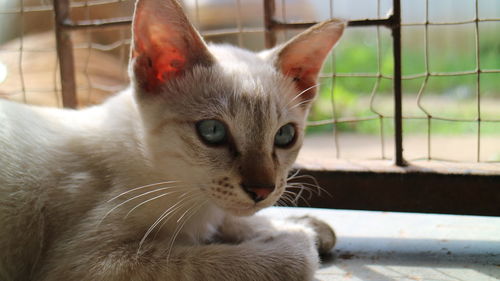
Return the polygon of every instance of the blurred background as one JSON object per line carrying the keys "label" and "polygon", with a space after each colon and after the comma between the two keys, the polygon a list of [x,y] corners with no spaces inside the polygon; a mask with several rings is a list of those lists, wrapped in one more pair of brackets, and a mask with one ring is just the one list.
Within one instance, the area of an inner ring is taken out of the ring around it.
{"label": "blurred background", "polygon": [[[402,0],[402,44],[404,157],[414,161],[442,160],[466,163],[481,162],[489,169],[500,169],[500,0]],[[305,163],[319,163],[332,160],[388,160],[393,158],[394,119],[392,37],[389,29],[382,27],[348,27],[343,38],[325,64],[320,80],[321,88],[311,113],[307,139],[299,160]],[[0,97],[27,103],[60,107],[62,103],[54,31],[54,16],[51,0],[0,0]],[[78,98],[80,107],[98,104],[111,94],[125,88],[128,82],[127,67],[130,39],[129,26],[75,31],[71,33],[74,46]],[[184,0],[182,4],[191,20],[201,31],[207,41],[230,43],[257,51],[264,48],[263,0]],[[314,22],[336,17],[353,20],[386,18],[391,12],[392,0],[276,0],[276,19],[283,22]],[[133,10],[134,0],[72,0],[71,18],[75,21],[131,17]],[[301,31],[296,30],[278,31],[279,43]]]}

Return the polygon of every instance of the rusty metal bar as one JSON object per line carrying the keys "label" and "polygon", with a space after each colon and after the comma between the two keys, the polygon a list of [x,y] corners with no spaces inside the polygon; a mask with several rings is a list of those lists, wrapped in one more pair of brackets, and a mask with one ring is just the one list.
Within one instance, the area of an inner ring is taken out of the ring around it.
{"label": "rusty metal bar", "polygon": [[63,106],[67,108],[76,108],[77,106],[75,74],[73,48],[69,32],[64,27],[66,22],[69,21],[70,15],[69,16],[70,6],[69,0],[57,0],[52,2],[54,2],[55,26],[57,49],[57,53],[59,61],[59,66],[61,79],[62,97]]}
{"label": "rusty metal bar", "polygon": [[348,26],[356,27],[361,26],[382,26],[391,27],[393,24],[394,20],[391,15],[389,18],[383,19],[374,19],[356,20],[350,21],[348,22]]}
{"label": "rusty metal bar", "polygon": [[275,46],[277,42],[277,38],[275,30],[275,23],[274,19],[275,11],[275,0],[264,0],[263,5],[264,3],[264,14],[265,36],[265,44],[266,48],[271,48]]}
{"label": "rusty metal bar", "polygon": [[483,19],[475,18],[471,20],[458,21],[444,22],[431,22],[433,21],[418,22],[402,23],[402,26],[421,26],[425,25],[432,26],[455,25],[471,24],[477,22],[496,22],[500,21],[500,18],[487,18]]}
{"label": "rusty metal bar", "polygon": [[395,153],[394,158],[396,166],[407,166],[403,156],[403,147],[402,104],[402,79],[401,46],[401,13],[400,0],[393,0],[393,15],[391,16],[392,22],[393,49],[394,63],[394,78],[393,82],[394,92],[394,111],[395,140]]}
{"label": "rusty metal bar", "polygon": [[[390,27],[393,25],[393,21],[392,17],[384,19],[373,19],[357,20],[353,20],[348,22],[348,26],[352,27],[371,26],[385,26]],[[286,23],[280,22],[272,19],[272,28],[275,30],[299,29],[305,29],[311,27],[319,22],[292,22]]]}
{"label": "rusty metal bar", "polygon": [[[132,23],[132,19],[129,17],[125,17],[121,18],[117,18],[102,20],[93,20],[71,21],[67,21],[63,24],[63,28],[71,30],[98,29],[111,29],[116,28],[129,27]],[[204,36],[216,36],[232,34],[245,33],[254,33],[265,32],[265,29],[258,27],[242,27],[240,28],[226,28],[201,31],[199,32]]]}
{"label": "rusty metal bar", "polygon": [[477,0],[475,2],[475,45],[476,53],[475,51],[476,61],[476,91],[477,113],[477,156],[476,161],[480,163],[481,157],[481,125],[482,120],[481,107],[481,58],[480,52],[481,52],[480,40],[479,23],[479,1]]}
{"label": "rusty metal bar", "polygon": [[111,28],[127,26],[130,26],[132,22],[132,17],[124,17],[122,18],[103,19],[99,20],[83,20],[74,22],[68,19],[62,22],[62,28],[72,30],[85,29],[100,28],[98,29]]}

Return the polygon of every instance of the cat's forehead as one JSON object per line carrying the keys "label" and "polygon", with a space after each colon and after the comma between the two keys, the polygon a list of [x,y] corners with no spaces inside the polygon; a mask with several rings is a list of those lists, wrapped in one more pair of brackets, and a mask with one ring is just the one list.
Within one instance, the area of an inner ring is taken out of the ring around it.
{"label": "cat's forehead", "polygon": [[216,64],[209,68],[201,67],[188,74],[177,83],[174,83],[176,89],[171,89],[175,94],[177,101],[182,101],[183,105],[175,107],[187,113],[185,109],[199,118],[210,118],[210,116],[228,116],[234,119],[249,118],[267,120],[277,120],[288,111],[286,106],[296,93],[293,83],[287,79],[268,62],[264,60],[254,53],[231,46],[211,46],[210,50],[216,59]]}
{"label": "cat's forehead", "polygon": [[208,47],[216,59],[221,75],[225,77],[225,86],[229,89],[226,94],[231,93],[228,97],[231,109],[237,108],[255,113],[275,113],[279,116],[281,112],[279,104],[287,104],[289,99],[293,97],[296,90],[293,86],[272,64],[255,53],[247,50],[228,45],[216,45]]}
{"label": "cat's forehead", "polygon": [[184,115],[195,117],[197,119],[226,119],[241,123],[246,123],[250,122],[263,126],[270,122],[277,122],[287,111],[286,105],[289,100],[285,98],[282,87],[277,79],[274,84],[269,77],[264,81],[258,77],[250,75],[239,75],[227,74],[221,69],[217,69],[212,71],[208,72],[208,77],[201,78],[202,75],[194,75],[189,87],[183,87],[180,91],[180,95],[179,100],[173,103],[173,109]]}
{"label": "cat's forehead", "polygon": [[282,82],[283,78],[279,76],[277,72],[270,72],[265,74],[261,72],[242,72],[242,71],[227,73],[227,69],[222,69],[223,81],[220,89],[213,92],[218,98],[211,99],[210,104],[210,108],[220,110],[220,113],[232,120],[243,124],[252,122],[251,123],[262,128],[277,122],[289,113],[286,106],[290,101],[288,92],[293,91],[292,87],[287,87],[287,83]]}
{"label": "cat's forehead", "polygon": [[265,60],[261,58],[258,54],[248,50],[239,48],[231,45],[209,45],[209,49],[210,53],[214,56],[218,64],[224,67],[228,71],[232,71],[251,74],[255,75],[259,75],[265,73],[271,73],[277,71],[274,67]]}

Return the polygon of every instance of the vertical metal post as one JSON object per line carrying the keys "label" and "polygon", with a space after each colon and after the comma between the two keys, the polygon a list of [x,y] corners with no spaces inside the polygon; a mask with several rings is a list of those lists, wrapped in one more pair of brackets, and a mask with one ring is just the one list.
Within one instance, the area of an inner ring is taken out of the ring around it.
{"label": "vertical metal post", "polygon": [[481,163],[481,123],[482,119],[481,112],[481,59],[480,52],[481,48],[480,44],[479,21],[479,1],[477,0],[475,2],[475,33],[476,65],[476,91],[477,113],[477,154],[476,161]]}
{"label": "vertical metal post", "polygon": [[398,166],[407,166],[403,156],[403,143],[402,110],[402,74],[401,51],[401,13],[400,0],[393,0],[392,30],[393,42],[394,64],[394,75],[393,79],[394,87],[394,99],[395,103],[394,108],[395,144],[395,164]]}
{"label": "vertical metal post", "polygon": [[76,89],[74,64],[73,48],[69,32],[65,28],[64,24],[71,19],[69,14],[70,8],[69,0],[54,0],[55,26],[56,38],[57,54],[58,56],[61,81],[62,96],[63,106],[67,108],[77,108]]}
{"label": "vertical metal post", "polygon": [[275,0],[263,0],[264,8],[264,13],[265,35],[265,44],[266,48],[271,48],[275,46],[277,42],[276,34],[274,28],[275,4]]}

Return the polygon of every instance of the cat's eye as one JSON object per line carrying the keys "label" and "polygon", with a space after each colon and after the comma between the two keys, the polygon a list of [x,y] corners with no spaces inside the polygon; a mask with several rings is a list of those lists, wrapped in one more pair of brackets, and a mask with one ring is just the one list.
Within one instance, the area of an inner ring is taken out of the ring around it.
{"label": "cat's eye", "polygon": [[280,128],[277,132],[275,136],[274,143],[277,147],[285,148],[290,146],[294,143],[295,139],[295,134],[296,132],[295,127],[292,123],[288,123]]}
{"label": "cat's eye", "polygon": [[227,139],[227,134],[226,127],[221,121],[209,119],[210,120],[202,120],[196,123],[196,128],[199,135],[202,140],[206,143],[210,145],[219,145],[225,143]]}

